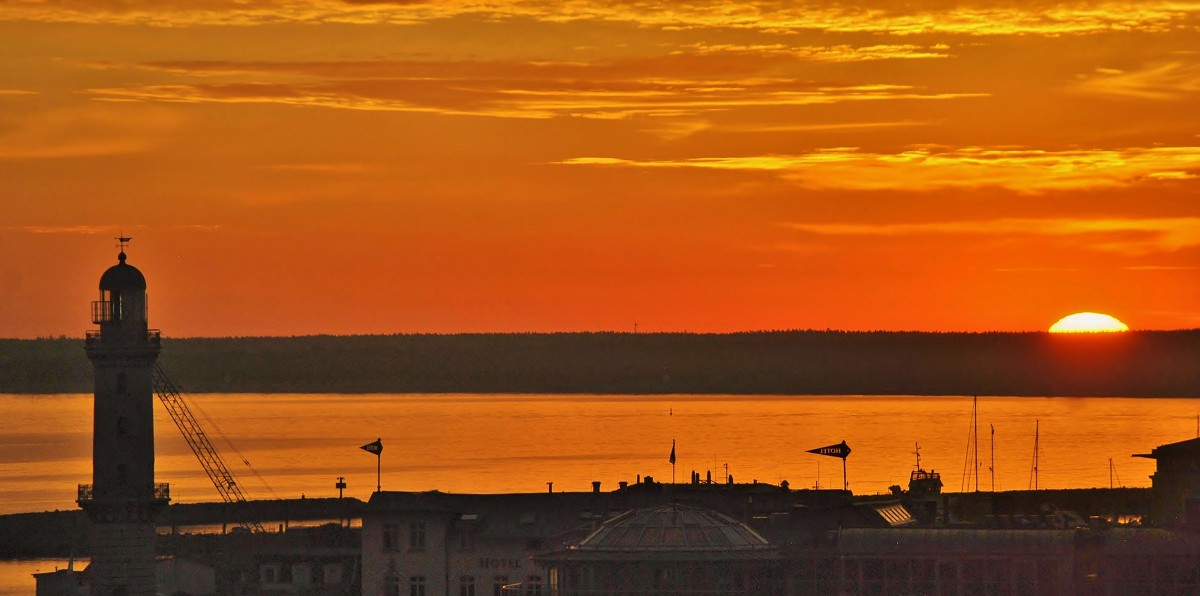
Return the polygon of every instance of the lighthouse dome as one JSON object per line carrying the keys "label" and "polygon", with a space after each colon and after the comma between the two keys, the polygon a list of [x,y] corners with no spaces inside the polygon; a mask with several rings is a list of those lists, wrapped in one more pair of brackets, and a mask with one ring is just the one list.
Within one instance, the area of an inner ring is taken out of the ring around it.
{"label": "lighthouse dome", "polygon": [[100,280],[99,289],[103,291],[145,290],[147,286],[145,278],[138,269],[125,263],[126,257],[125,253],[121,252],[118,257],[119,263],[111,267],[104,272]]}

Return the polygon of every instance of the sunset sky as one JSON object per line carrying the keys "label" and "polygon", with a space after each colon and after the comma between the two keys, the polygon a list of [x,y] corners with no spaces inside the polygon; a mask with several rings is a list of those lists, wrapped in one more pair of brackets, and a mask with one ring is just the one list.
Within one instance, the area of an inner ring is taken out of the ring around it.
{"label": "sunset sky", "polygon": [[851,0],[842,3],[501,1],[0,0],[0,288],[0,337],[81,336],[102,270],[116,262],[115,235],[134,237],[127,253],[149,280],[151,324],[169,336],[269,335],[505,331],[726,331],[768,329],[1040,331],[1078,310],[1111,314],[1135,329],[1200,328],[1200,1],[1056,2]]}

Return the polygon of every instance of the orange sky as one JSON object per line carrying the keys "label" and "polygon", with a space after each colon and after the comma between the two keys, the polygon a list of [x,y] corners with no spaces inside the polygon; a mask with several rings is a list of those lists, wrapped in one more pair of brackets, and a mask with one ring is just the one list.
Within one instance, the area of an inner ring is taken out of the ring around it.
{"label": "orange sky", "polygon": [[1052,2],[851,1],[843,3],[730,2],[440,1],[23,0],[0,5],[0,281],[0,337],[81,335],[102,270],[115,262],[114,237],[122,230],[135,238],[128,255],[149,279],[152,325],[173,336],[590,330],[726,331],[755,329],[1040,330],[1076,310],[1110,313],[1137,329],[1200,328],[1200,1]]}

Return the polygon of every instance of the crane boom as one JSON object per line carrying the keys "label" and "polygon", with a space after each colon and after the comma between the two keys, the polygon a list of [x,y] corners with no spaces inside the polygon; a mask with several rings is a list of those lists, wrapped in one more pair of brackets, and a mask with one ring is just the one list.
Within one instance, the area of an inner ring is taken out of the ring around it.
{"label": "crane boom", "polygon": [[[160,366],[154,365],[154,388],[157,395],[211,481],[224,501],[236,505],[247,502],[246,498],[239,487],[236,480],[225,464],[203,428],[192,413],[175,385],[166,375]],[[263,532],[264,528],[256,521],[244,519],[244,516],[239,516],[238,525],[252,532]]]}

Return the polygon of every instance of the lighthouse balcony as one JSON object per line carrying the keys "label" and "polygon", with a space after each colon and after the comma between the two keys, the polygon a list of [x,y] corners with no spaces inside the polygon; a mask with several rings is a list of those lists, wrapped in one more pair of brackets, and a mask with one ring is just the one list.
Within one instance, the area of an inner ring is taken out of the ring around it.
{"label": "lighthouse balcony", "polygon": [[[116,491],[105,491],[98,495],[94,484],[78,484],[77,501],[81,506],[93,502],[98,499],[121,500],[130,500],[142,498],[145,493],[133,487],[122,487]],[[155,483],[150,486],[151,500],[165,502],[170,500],[169,483]]]}
{"label": "lighthouse balcony", "polygon": [[[161,346],[161,331],[157,329],[148,329],[145,333],[144,342],[153,346]],[[85,332],[85,345],[88,347],[98,345],[104,333],[100,330],[89,330]]]}

